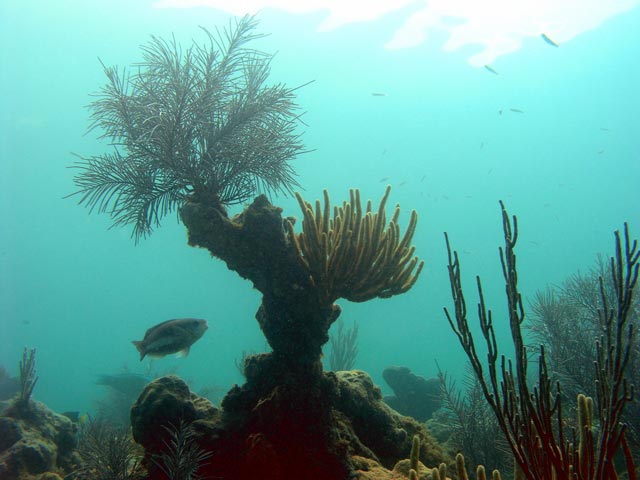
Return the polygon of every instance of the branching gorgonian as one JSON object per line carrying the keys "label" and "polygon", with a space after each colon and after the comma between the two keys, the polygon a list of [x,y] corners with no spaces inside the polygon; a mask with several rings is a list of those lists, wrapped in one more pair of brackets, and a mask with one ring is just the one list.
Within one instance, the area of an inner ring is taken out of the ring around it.
{"label": "branching gorgonian", "polygon": [[177,210],[189,198],[221,205],[241,203],[257,192],[291,191],[297,184],[290,162],[303,149],[297,129],[299,121],[298,107],[295,101],[295,89],[279,84],[266,86],[272,55],[246,47],[249,42],[262,36],[253,32],[258,22],[252,17],[246,16],[228,28],[211,33],[205,30],[208,42],[203,45],[195,43],[185,49],[173,38],[169,41],[156,37],[142,47],[143,60],[128,70],[103,66],[109,82],[96,94],[97,99],[90,104],[92,122],[89,130],[95,129],[114,146],[113,152],[82,158],[73,166],[79,170],[74,180],[78,187],[79,203],[111,215],[115,225],[132,225],[135,239],[148,235],[166,214]]}

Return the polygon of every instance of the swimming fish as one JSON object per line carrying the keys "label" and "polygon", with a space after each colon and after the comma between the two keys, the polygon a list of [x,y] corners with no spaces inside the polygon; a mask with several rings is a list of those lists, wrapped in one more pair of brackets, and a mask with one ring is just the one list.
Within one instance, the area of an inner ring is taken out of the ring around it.
{"label": "swimming fish", "polygon": [[147,330],[143,339],[144,340],[132,342],[140,354],[140,361],[147,355],[157,357],[163,357],[167,355],[180,352],[183,356],[187,355],[192,344],[196,342],[204,333],[208,329],[207,321],[202,319],[188,318],[181,319],[172,319],[161,323]]}
{"label": "swimming fish", "polygon": [[509,109],[511,112],[523,114],[524,112],[523,110],[516,108],[511,108]]}
{"label": "swimming fish", "polygon": [[371,95],[377,97],[386,97],[387,95],[386,93],[382,92],[372,92]]}
{"label": "swimming fish", "polygon": [[88,418],[89,418],[87,413],[82,413],[78,411],[67,411],[62,413],[62,415],[66,417],[74,423],[82,425],[83,424],[87,422]]}
{"label": "swimming fish", "polygon": [[484,65],[484,68],[488,71],[496,75],[500,74],[499,73],[489,65]]}
{"label": "swimming fish", "polygon": [[555,47],[559,47],[559,44],[554,41],[548,36],[544,33],[543,34],[542,32],[541,37],[546,43]]}

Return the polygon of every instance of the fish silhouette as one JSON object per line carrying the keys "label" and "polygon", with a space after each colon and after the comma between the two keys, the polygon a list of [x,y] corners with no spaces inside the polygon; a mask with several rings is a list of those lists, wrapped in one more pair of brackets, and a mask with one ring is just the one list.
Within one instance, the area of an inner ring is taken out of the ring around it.
{"label": "fish silhouette", "polygon": [[186,356],[189,352],[191,345],[201,338],[208,327],[206,319],[185,318],[181,319],[174,319],[163,322],[147,330],[142,341],[132,341],[140,354],[140,361],[147,355],[157,357],[163,357],[170,354],[176,353],[180,353]]}

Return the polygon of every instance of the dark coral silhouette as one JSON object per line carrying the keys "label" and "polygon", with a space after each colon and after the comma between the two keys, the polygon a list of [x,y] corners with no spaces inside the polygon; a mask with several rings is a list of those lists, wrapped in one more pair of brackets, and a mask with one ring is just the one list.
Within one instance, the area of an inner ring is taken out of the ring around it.
{"label": "dark coral silhouette", "polygon": [[383,372],[383,377],[386,383],[392,388],[394,395],[385,396],[384,401],[401,414],[410,416],[421,422],[424,422],[431,418],[434,412],[441,407],[443,402],[439,378],[431,378],[427,379],[411,372],[410,368],[397,366],[389,366]]}
{"label": "dark coral silhouette", "polygon": [[[183,52],[176,43],[155,39],[144,49],[145,60],[138,75],[121,79],[114,68],[105,70],[111,82],[93,107],[93,120],[118,147],[115,153],[83,160],[76,180],[83,204],[111,214],[117,224],[134,224],[134,237],[150,233],[163,215],[176,209],[188,232],[189,245],[204,248],[250,282],[263,296],[256,318],[273,352],[248,357],[244,363],[245,385],[234,387],[223,399],[220,410],[198,409],[202,402],[175,379],[153,382],[143,391],[132,411],[133,437],[146,449],[146,464],[152,478],[163,478],[163,473],[154,462],[169,443],[166,427],[189,421],[198,446],[212,455],[198,473],[204,477],[244,479],[263,478],[292,478],[345,479],[355,470],[354,456],[362,456],[390,467],[407,454],[414,434],[433,444],[423,426],[388,409],[366,373],[340,375],[322,372],[321,349],[328,340],[328,330],[340,314],[339,298],[359,301],[402,294],[414,286],[423,265],[414,254],[411,243],[418,216],[413,212],[404,235],[399,231],[399,207],[387,223],[385,208],[389,188],[375,211],[370,203],[363,209],[357,189],[351,192],[350,199],[332,211],[326,191],[323,209],[318,201],[315,208],[298,196],[304,219],[301,232],[295,231],[293,218],[284,218],[262,193],[240,214],[229,218],[226,205],[246,199],[262,187],[267,190],[290,190],[295,184],[288,161],[303,149],[294,131],[296,119],[292,88],[263,86],[268,70],[268,57],[245,47],[256,21],[246,17],[223,36],[218,50],[193,47]],[[445,455],[434,445],[430,447],[432,461],[441,461]]]}

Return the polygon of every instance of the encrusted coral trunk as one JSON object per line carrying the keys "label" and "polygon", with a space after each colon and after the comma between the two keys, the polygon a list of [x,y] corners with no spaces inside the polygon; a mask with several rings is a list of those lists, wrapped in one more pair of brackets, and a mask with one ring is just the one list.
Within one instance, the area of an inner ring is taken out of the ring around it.
{"label": "encrusted coral trunk", "polygon": [[275,478],[322,478],[327,480],[347,478],[349,468],[346,452],[339,449],[335,431],[331,402],[336,387],[324,377],[320,360],[322,345],[328,341],[328,329],[340,314],[338,306],[322,307],[316,290],[305,272],[288,240],[279,208],[272,206],[264,196],[260,196],[241,214],[231,219],[214,199],[187,202],[181,211],[181,217],[189,232],[189,245],[207,248],[214,256],[226,261],[228,267],[251,281],[264,296],[256,317],[273,351],[247,359],[245,370],[247,381],[243,386],[233,388],[223,400],[223,413],[226,432],[215,447],[220,452],[211,460],[214,464],[221,459],[230,464],[214,473],[244,478],[263,478],[266,470]]}
{"label": "encrusted coral trunk", "polygon": [[281,209],[270,204],[265,196],[261,195],[241,214],[229,220],[223,207],[212,199],[205,203],[187,202],[181,211],[181,217],[188,231],[190,245],[208,249],[212,255],[225,261],[228,267],[252,282],[263,295],[263,300],[256,317],[275,355],[294,366],[314,363],[320,358],[322,345],[328,341],[328,330],[340,313],[338,306],[322,307],[317,289],[312,285],[308,275],[300,265],[295,252],[289,243],[281,214]]}

